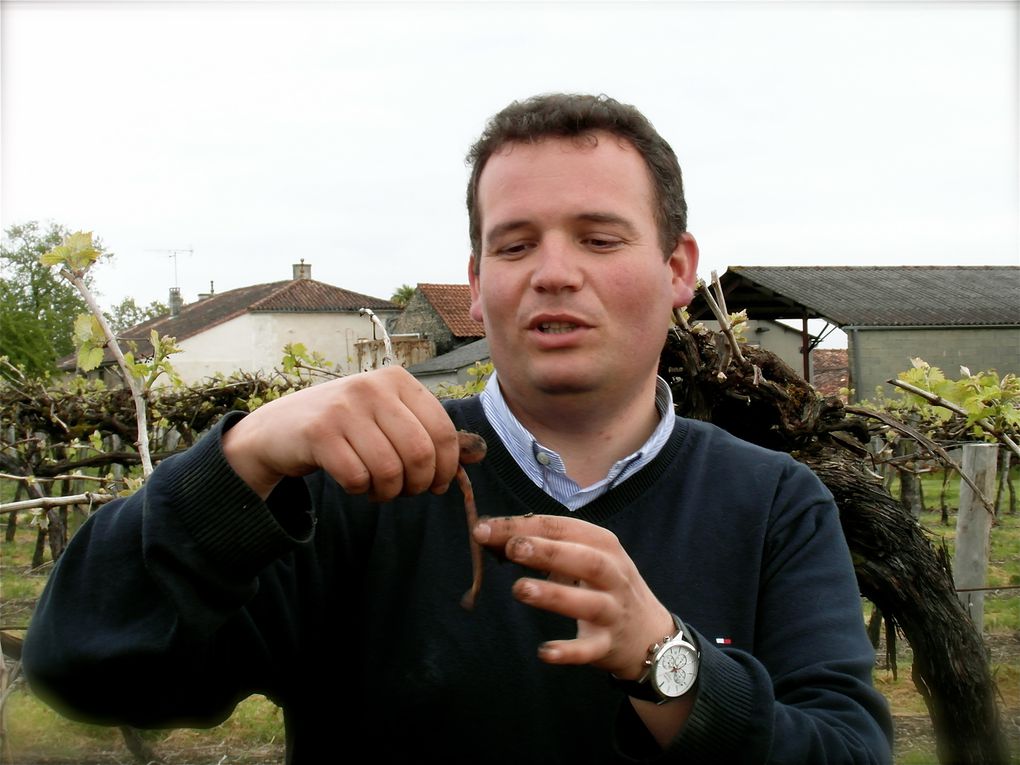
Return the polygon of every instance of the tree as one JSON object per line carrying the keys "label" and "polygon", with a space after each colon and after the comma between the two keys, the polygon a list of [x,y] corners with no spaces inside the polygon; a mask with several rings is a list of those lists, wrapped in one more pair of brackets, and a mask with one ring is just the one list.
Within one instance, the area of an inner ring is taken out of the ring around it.
{"label": "tree", "polygon": [[413,296],[415,292],[415,288],[407,284],[404,284],[395,290],[394,294],[390,297],[390,301],[401,307],[405,307]]}
{"label": "tree", "polygon": [[120,332],[149,320],[163,316],[169,313],[169,307],[158,300],[154,300],[144,307],[139,307],[133,297],[126,297],[119,304],[114,306],[111,311],[104,314],[114,331]]}
{"label": "tree", "polygon": [[[75,289],[39,262],[40,256],[61,243],[68,232],[62,225],[52,223],[44,230],[37,221],[9,226],[4,232],[4,238],[0,248],[0,352],[31,375],[40,375],[55,371],[58,360],[74,351],[73,331],[76,316],[89,310]],[[101,244],[96,248],[106,257]]]}
{"label": "tree", "polygon": [[51,339],[45,332],[36,315],[23,309],[18,303],[18,299],[14,283],[4,278],[0,278],[0,353],[8,357],[12,363],[20,367],[31,377],[40,377],[47,371],[52,369],[55,356]]}

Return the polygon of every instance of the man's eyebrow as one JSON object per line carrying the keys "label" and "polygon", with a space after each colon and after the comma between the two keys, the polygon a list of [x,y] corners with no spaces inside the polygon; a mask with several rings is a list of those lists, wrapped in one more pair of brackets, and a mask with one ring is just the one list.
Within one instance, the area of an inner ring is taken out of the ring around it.
{"label": "man's eyebrow", "polygon": [[490,241],[506,234],[530,226],[529,221],[521,219],[522,220],[513,220],[498,224],[494,226],[484,234],[485,241]]}
{"label": "man's eyebrow", "polygon": [[626,230],[627,234],[632,236],[637,234],[637,229],[632,222],[628,219],[613,213],[593,212],[581,214],[577,216],[577,220],[582,221],[596,223],[602,223],[621,227]]}

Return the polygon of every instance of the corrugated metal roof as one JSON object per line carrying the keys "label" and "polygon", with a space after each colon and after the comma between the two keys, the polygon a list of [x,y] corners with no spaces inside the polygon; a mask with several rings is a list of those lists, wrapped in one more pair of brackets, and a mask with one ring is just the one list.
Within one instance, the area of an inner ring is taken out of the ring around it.
{"label": "corrugated metal roof", "polygon": [[487,338],[482,338],[457,348],[447,353],[407,367],[407,371],[413,375],[431,374],[447,372],[454,372],[479,362],[484,362],[490,359],[489,343]]}
{"label": "corrugated metal roof", "polygon": [[[730,312],[747,309],[749,318],[800,318],[805,309],[809,317],[823,318],[839,326],[933,326],[1020,325],[1020,267],[1003,266],[769,267],[731,266],[720,278]],[[696,319],[710,316],[702,298],[691,303],[691,313]]]}
{"label": "corrugated metal roof", "polygon": [[426,298],[455,337],[462,338],[485,337],[484,326],[470,317],[469,311],[471,302],[470,285],[464,284],[448,284],[420,283],[416,287]]}

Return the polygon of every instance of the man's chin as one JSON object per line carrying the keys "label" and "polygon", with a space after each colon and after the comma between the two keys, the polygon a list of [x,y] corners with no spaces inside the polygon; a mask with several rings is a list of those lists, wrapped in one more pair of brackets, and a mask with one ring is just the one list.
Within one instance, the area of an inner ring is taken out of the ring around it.
{"label": "man's chin", "polygon": [[[496,370],[505,370],[499,373],[499,378],[504,389],[511,388],[518,395],[526,396],[532,394],[551,396],[567,396],[591,393],[595,391],[605,382],[601,375],[577,358],[573,363],[566,359],[560,358],[558,363],[548,363],[544,364],[528,363],[528,359],[522,359],[515,363],[513,359],[503,359],[501,364],[496,364]],[[543,359],[548,362],[553,360]]]}
{"label": "man's chin", "polygon": [[534,381],[534,385],[537,390],[545,395],[560,396],[584,394],[592,392],[596,387],[591,380],[581,378],[576,375],[560,375],[546,377]]}

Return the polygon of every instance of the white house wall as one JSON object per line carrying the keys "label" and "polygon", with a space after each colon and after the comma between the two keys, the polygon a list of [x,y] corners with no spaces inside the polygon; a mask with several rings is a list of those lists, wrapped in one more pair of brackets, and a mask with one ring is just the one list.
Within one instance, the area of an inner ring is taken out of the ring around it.
{"label": "white house wall", "polygon": [[[195,383],[219,373],[229,376],[236,371],[269,373],[281,367],[284,345],[302,342],[308,351],[321,354],[345,375],[358,372],[356,340],[375,337],[375,328],[370,318],[356,313],[282,313],[247,313],[178,343],[182,352],[171,357],[171,361],[185,383]],[[383,321],[388,317],[380,316]]]}

